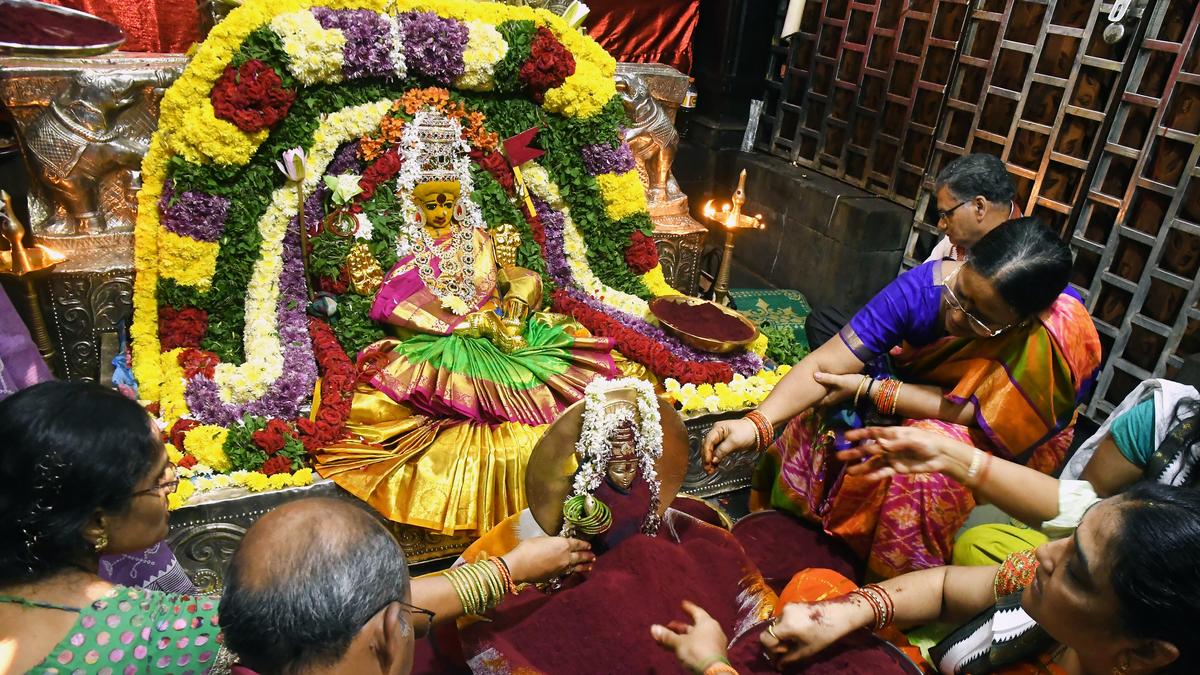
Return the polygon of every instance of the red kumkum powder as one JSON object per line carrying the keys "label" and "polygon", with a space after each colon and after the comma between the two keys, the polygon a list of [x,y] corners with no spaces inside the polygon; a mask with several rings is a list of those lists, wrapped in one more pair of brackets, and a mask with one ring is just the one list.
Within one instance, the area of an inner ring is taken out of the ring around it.
{"label": "red kumkum powder", "polygon": [[745,340],[753,336],[753,329],[710,303],[692,305],[664,300],[659,300],[652,303],[652,311],[656,317],[678,329],[690,334],[709,339],[730,342]]}
{"label": "red kumkum powder", "polygon": [[120,29],[100,19],[72,14],[63,13],[40,7],[0,2],[0,42],[36,46],[82,47],[117,42],[124,36]]}

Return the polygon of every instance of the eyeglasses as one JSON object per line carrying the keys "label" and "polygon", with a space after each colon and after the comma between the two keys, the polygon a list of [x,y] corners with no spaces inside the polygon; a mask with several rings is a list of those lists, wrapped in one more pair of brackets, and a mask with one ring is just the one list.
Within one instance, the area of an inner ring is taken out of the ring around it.
{"label": "eyeglasses", "polygon": [[180,481],[177,472],[177,466],[173,463],[168,463],[163,472],[165,479],[150,488],[134,492],[132,496],[149,495],[163,496],[174,493]]}
{"label": "eyeglasses", "polygon": [[[411,614],[420,615],[426,617],[426,625],[424,634],[418,634],[418,637],[427,637],[432,635],[432,629],[435,617],[435,612],[419,607],[398,599],[394,599],[385,603],[369,616],[373,616],[389,606],[393,603],[399,604],[404,609]],[[416,631],[414,625],[414,633]]]}
{"label": "eyeglasses", "polygon": [[954,206],[947,210],[935,209],[935,214],[937,217],[937,222],[940,222],[948,218],[958,209],[969,202],[971,200],[966,200],[960,202]]}
{"label": "eyeglasses", "polygon": [[950,309],[960,312],[969,320],[972,330],[986,337],[995,337],[1010,328],[1012,324],[1007,325],[999,329],[994,329],[966,309],[957,298],[952,288],[952,282],[962,268],[961,265],[943,279],[943,289]]}
{"label": "eyeglasses", "polygon": [[410,613],[426,617],[427,626],[431,628],[434,622],[435,614],[433,611],[419,607],[403,601],[397,600],[395,601]]}

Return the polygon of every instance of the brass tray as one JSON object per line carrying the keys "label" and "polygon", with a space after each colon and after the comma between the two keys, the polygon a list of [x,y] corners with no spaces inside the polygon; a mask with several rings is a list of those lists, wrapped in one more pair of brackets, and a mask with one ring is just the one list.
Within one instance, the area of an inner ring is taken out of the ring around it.
{"label": "brass tray", "polygon": [[[719,354],[724,354],[746,348],[758,338],[759,330],[753,323],[736,311],[710,301],[683,295],[658,297],[649,303],[650,309],[665,330],[676,336],[687,345],[701,351]],[[689,306],[712,305],[728,316],[748,327],[751,331],[750,337],[735,341],[724,341],[688,332],[662,318],[655,309],[661,303],[683,304]]]}
{"label": "brass tray", "polygon": [[[95,23],[110,26],[120,38],[113,41],[83,45],[37,45],[0,41],[0,55],[35,56],[66,56],[73,57],[103,54],[114,50],[123,44],[126,38],[122,30],[117,26],[91,14],[70,8],[57,6],[35,0],[0,0],[0,16],[11,17],[18,8],[35,8],[39,11],[83,18]],[[92,34],[98,26],[89,26],[87,32]]]}

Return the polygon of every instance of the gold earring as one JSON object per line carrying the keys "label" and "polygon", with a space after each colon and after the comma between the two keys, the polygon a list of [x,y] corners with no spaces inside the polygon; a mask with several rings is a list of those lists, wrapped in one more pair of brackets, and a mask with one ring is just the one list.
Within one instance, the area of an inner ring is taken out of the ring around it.
{"label": "gold earring", "polygon": [[98,535],[94,545],[94,549],[96,553],[101,553],[108,545],[108,538],[106,532],[102,531]]}

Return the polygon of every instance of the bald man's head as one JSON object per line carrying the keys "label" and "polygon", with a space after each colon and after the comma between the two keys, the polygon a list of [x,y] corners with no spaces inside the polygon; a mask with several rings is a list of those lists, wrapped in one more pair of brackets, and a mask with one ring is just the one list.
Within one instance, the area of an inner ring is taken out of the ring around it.
{"label": "bald man's head", "polygon": [[264,675],[276,673],[301,673],[335,663],[344,655],[354,637],[371,618],[390,603],[408,598],[409,580],[402,550],[385,528],[366,511],[340,499],[312,498],[291,502],[268,513],[250,528],[232,560],[221,602],[220,621],[227,645],[246,666]]}

